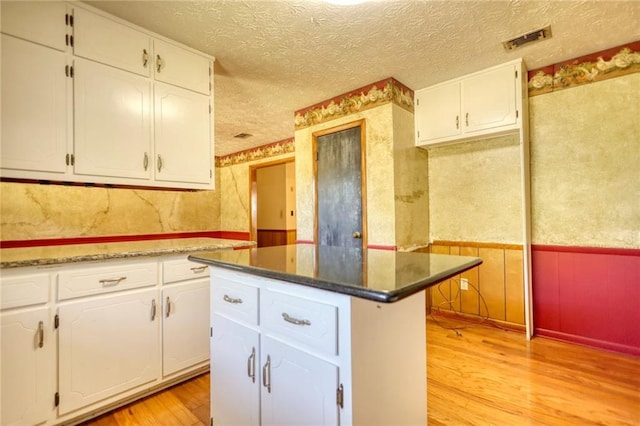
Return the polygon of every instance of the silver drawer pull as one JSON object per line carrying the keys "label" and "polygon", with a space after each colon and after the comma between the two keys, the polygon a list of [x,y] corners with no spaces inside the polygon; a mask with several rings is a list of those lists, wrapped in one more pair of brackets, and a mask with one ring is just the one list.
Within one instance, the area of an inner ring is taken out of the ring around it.
{"label": "silver drawer pull", "polygon": [[252,352],[248,359],[247,364],[247,373],[248,377],[252,379],[252,383],[255,383],[255,358],[256,360],[255,353],[255,347],[252,347]]}
{"label": "silver drawer pull", "polygon": [[195,273],[199,273],[204,272],[207,268],[207,266],[202,266],[198,267],[193,267],[189,269]]}
{"label": "silver drawer pull", "polygon": [[39,348],[43,348],[44,342],[44,326],[43,321],[39,321],[37,332],[38,332],[38,346]]}
{"label": "silver drawer pull", "polygon": [[151,321],[154,321],[156,317],[156,310],[157,312],[156,306],[156,302],[154,298],[151,303],[152,306],[151,311]]}
{"label": "silver drawer pull", "polygon": [[243,302],[241,298],[232,298],[225,294],[223,297],[223,300],[229,303],[236,304],[242,304]]}
{"label": "silver drawer pull", "polygon": [[169,296],[168,298],[167,296],[166,301],[166,315],[167,319],[169,317],[171,313],[171,309],[172,303]]}
{"label": "silver drawer pull", "polygon": [[116,285],[123,281],[127,279],[126,275],[122,277],[110,279],[103,279],[98,282],[106,286],[109,285]]}
{"label": "silver drawer pull", "polygon": [[267,361],[263,367],[262,376],[263,387],[266,387],[269,394],[271,391],[271,362],[269,354],[267,357]]}
{"label": "silver drawer pull", "polygon": [[308,320],[302,320],[294,318],[290,316],[286,313],[282,313],[282,318],[283,316],[284,321],[291,323],[295,325],[304,326],[310,326],[311,322]]}

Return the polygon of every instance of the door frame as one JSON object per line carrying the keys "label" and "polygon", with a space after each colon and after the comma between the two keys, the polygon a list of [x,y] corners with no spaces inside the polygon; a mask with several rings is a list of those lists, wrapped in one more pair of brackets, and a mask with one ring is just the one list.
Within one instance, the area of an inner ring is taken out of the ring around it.
{"label": "door frame", "polygon": [[250,196],[249,203],[249,218],[250,240],[257,242],[257,169],[263,168],[294,162],[295,162],[295,157],[288,157],[290,158],[281,159],[273,161],[261,163],[249,166],[249,192]]}
{"label": "door frame", "polygon": [[366,119],[361,119],[355,121],[318,131],[312,133],[312,151],[313,173],[313,184],[314,190],[313,194],[314,216],[313,218],[314,222],[314,242],[316,246],[319,244],[318,233],[318,174],[317,159],[318,137],[358,127],[360,127],[360,154],[361,178],[362,230],[362,248],[366,249],[368,244],[367,219],[366,175]]}

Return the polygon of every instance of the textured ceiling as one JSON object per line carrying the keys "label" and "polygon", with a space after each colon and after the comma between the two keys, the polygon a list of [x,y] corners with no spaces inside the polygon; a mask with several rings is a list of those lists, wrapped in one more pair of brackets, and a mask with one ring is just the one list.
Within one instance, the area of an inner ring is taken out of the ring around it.
{"label": "textured ceiling", "polygon": [[[91,1],[87,3],[131,22],[216,57],[215,70],[215,131],[216,155],[221,156],[294,136],[294,111],[388,77],[393,77],[414,90],[445,80],[521,57],[530,70],[640,39],[640,1],[557,1],[514,0],[508,1],[434,1],[382,0],[350,6],[336,6],[314,0],[298,1],[243,1],[211,0],[207,1]],[[552,39],[529,45],[508,53],[504,51],[500,42],[551,24]],[[242,131],[254,136],[240,141],[232,137]]]}

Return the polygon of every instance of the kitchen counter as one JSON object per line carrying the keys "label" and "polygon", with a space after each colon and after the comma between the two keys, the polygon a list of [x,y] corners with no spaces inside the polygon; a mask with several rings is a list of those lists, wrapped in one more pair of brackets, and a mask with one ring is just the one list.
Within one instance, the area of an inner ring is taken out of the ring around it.
{"label": "kitchen counter", "polygon": [[482,263],[481,258],[471,257],[369,249],[363,250],[324,246],[318,248],[314,245],[303,244],[260,248],[230,252],[199,253],[189,256],[190,260],[201,263],[283,281],[385,303],[395,302],[425,289]]}
{"label": "kitchen counter", "polygon": [[31,266],[38,266],[80,262],[130,258],[142,256],[152,256],[220,250],[249,247],[255,246],[254,242],[250,241],[210,238],[185,238],[181,239],[166,239],[94,244],[82,244],[0,249],[0,269]]}

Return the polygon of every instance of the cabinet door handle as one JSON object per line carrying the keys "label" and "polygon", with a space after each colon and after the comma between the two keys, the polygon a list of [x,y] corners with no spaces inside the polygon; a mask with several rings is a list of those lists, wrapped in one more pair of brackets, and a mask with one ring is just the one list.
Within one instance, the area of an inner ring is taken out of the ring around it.
{"label": "cabinet door handle", "polygon": [[146,171],[148,170],[149,162],[149,158],[147,153],[145,151],[143,161],[144,171]]}
{"label": "cabinet door handle", "polygon": [[148,53],[146,49],[143,49],[142,59],[143,67],[147,67],[149,57]]}
{"label": "cabinet door handle", "polygon": [[241,298],[232,298],[225,294],[222,299],[226,302],[234,304],[242,304],[243,302]]}
{"label": "cabinet door handle", "polygon": [[164,62],[160,55],[158,53],[156,60],[156,69],[157,73],[160,73],[164,65]]}
{"label": "cabinet door handle", "polygon": [[255,347],[252,347],[252,352],[248,359],[247,364],[247,371],[248,377],[252,378],[252,383],[255,383]]}
{"label": "cabinet door handle", "polygon": [[163,165],[162,157],[159,155],[158,154],[157,161],[157,168],[158,172],[161,172]]}
{"label": "cabinet door handle", "polygon": [[459,129],[459,115],[457,115],[456,118],[456,129]]}
{"label": "cabinet door handle", "polygon": [[467,112],[465,116],[465,121],[467,128],[469,125],[469,113]]}
{"label": "cabinet door handle", "polygon": [[44,325],[43,321],[39,321],[38,326],[37,332],[38,336],[38,346],[39,348],[43,348],[44,342]]}
{"label": "cabinet door handle", "polygon": [[204,272],[207,268],[207,266],[203,266],[199,267],[193,267],[189,269],[195,273],[199,273]]}
{"label": "cabinet door handle", "polygon": [[155,321],[157,311],[156,306],[156,302],[154,298],[152,301],[151,317],[151,321]]}
{"label": "cabinet door handle", "polygon": [[304,326],[310,326],[311,322],[310,321],[305,319],[303,320],[297,319],[290,316],[286,313],[282,313],[282,318],[283,316],[284,321],[291,323],[295,325]]}
{"label": "cabinet door handle", "polygon": [[123,281],[127,279],[127,277],[125,276],[121,276],[123,277],[109,279],[105,279],[99,280],[99,284],[100,283],[104,286],[112,285],[116,285]]}
{"label": "cabinet door handle", "polygon": [[168,318],[170,316],[171,312],[171,304],[170,297],[167,297],[166,300],[166,317]]}
{"label": "cabinet door handle", "polygon": [[263,386],[267,388],[268,393],[272,392],[271,391],[270,369],[271,364],[270,360],[270,356],[268,354],[266,363],[263,367],[262,376]]}

